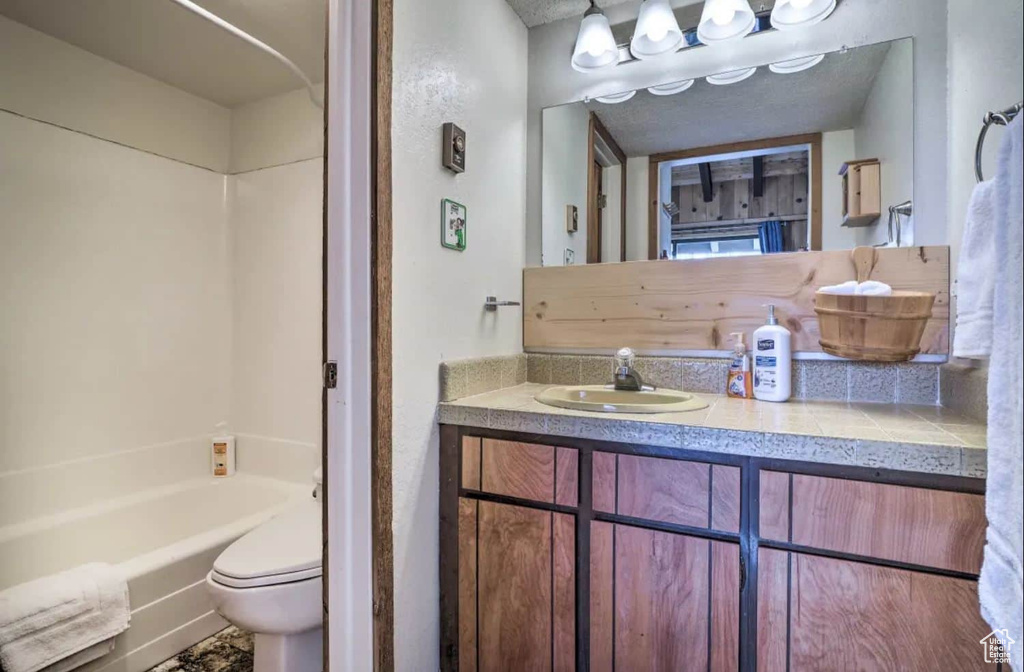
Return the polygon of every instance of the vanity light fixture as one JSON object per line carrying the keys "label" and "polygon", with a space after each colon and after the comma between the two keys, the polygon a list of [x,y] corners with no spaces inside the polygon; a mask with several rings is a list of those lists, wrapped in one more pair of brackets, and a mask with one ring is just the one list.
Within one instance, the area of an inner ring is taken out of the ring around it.
{"label": "vanity light fixture", "polygon": [[615,104],[625,102],[629,100],[635,96],[637,90],[633,90],[625,92],[595,97],[595,100],[601,103],[608,104]]}
{"label": "vanity light fixture", "polygon": [[653,95],[660,96],[667,96],[676,94],[687,90],[693,85],[695,80],[691,79],[677,82],[650,87],[646,90]]}
{"label": "vanity light fixture", "polygon": [[821,54],[813,56],[798,58],[770,64],[769,69],[773,72],[779,74],[790,74],[799,72],[810,69],[821,62],[824,58],[824,54]]}
{"label": "vanity light fixture", "polygon": [[697,30],[697,36],[700,41],[708,46],[742,38],[752,32],[757,22],[755,15],[750,6],[748,0],[705,0],[702,14]]}
{"label": "vanity light fixture", "polygon": [[833,12],[837,4],[836,0],[778,0],[772,10],[770,19],[772,27],[781,31],[789,30],[811,25],[821,22]]}
{"label": "vanity light fixture", "polygon": [[683,44],[683,35],[672,9],[669,0],[644,0],[640,8],[635,30],[630,45],[630,50],[634,57],[641,59],[651,58],[675,51]]}
{"label": "vanity light fixture", "polygon": [[711,84],[718,85],[727,85],[736,83],[744,80],[752,76],[757,71],[755,66],[750,68],[712,75],[706,77],[706,81]]}
{"label": "vanity light fixture", "polygon": [[597,7],[594,0],[590,0],[590,7],[585,13],[579,29],[571,62],[572,67],[579,72],[590,72],[616,64],[619,59],[618,49],[607,18],[601,9]]}

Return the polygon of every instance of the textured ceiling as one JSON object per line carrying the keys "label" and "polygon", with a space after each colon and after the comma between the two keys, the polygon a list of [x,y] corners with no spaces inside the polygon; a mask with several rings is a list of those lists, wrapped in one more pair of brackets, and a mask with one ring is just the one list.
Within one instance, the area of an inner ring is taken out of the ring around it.
{"label": "textured ceiling", "polygon": [[[583,14],[589,6],[589,0],[507,0],[509,5],[514,9],[528,28],[575,16],[582,18]],[[602,8],[635,0],[597,0],[598,6]]]}
{"label": "textured ceiling", "polygon": [[[854,126],[890,45],[885,43],[827,55],[823,62],[804,72],[783,75],[772,73],[764,66],[746,81],[720,87],[699,79],[687,92],[659,98],[642,89],[628,102],[612,105],[591,101],[583,104],[595,112],[627,155],[635,156],[756,139],[850,128]],[[912,98],[908,92],[907,113],[911,114]]]}
{"label": "textured ceiling", "polygon": [[[13,20],[193,94],[228,107],[302,87],[302,83],[276,60],[168,0],[0,0],[0,13]],[[326,0],[197,0],[198,4],[257,37],[294,61],[315,82],[323,81]]]}

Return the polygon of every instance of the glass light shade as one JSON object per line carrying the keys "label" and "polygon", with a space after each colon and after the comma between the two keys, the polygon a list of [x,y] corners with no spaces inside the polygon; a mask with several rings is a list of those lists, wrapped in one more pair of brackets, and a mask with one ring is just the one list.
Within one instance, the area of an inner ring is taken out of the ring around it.
{"label": "glass light shade", "polygon": [[773,72],[779,74],[788,74],[795,73],[810,69],[821,62],[825,58],[823,53],[818,55],[787,60],[769,65],[769,69]]}
{"label": "glass light shade", "polygon": [[636,92],[637,91],[634,90],[625,92],[603,96],[596,97],[595,100],[601,103],[608,104],[615,104],[625,102],[629,100],[635,96]]}
{"label": "glass light shade", "polygon": [[718,85],[727,85],[736,83],[744,80],[750,77],[756,72],[757,68],[753,67],[751,68],[734,71],[713,75],[706,77],[706,81],[711,84]]}
{"label": "glass light shade", "polygon": [[579,30],[571,63],[574,69],[581,72],[589,72],[617,64],[619,59],[618,49],[607,18],[599,9],[592,8],[585,13]]}
{"label": "glass light shade", "polygon": [[748,0],[705,0],[702,15],[697,30],[697,37],[704,44],[711,45],[741,38],[752,32],[756,24],[756,17],[749,4]]}
{"label": "glass light shade", "polygon": [[688,89],[693,85],[695,80],[691,79],[647,88],[649,93],[659,96],[667,96],[676,94],[684,91]]}
{"label": "glass light shade", "polygon": [[630,46],[631,53],[638,59],[645,59],[676,51],[683,43],[683,35],[668,0],[644,0],[640,8],[637,22]]}
{"label": "glass light shade", "polygon": [[771,24],[773,28],[781,31],[794,29],[819,23],[829,16],[836,7],[836,0],[778,0],[771,13]]}

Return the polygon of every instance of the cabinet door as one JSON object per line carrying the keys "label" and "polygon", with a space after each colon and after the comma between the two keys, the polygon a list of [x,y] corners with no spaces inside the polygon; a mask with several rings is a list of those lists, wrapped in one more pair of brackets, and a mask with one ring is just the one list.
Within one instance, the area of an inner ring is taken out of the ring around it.
{"label": "cabinet door", "polygon": [[758,602],[757,655],[759,672],[811,671],[853,669],[879,671],[926,670],[995,670],[995,665],[985,665],[980,640],[990,632],[979,613],[976,583],[968,580],[838,559],[761,549],[758,561]]}
{"label": "cabinet door", "polygon": [[459,529],[459,672],[518,672],[525,670],[569,672],[575,668],[575,521],[573,516],[523,507],[461,498]]}
{"label": "cabinet door", "polygon": [[738,670],[738,640],[740,573],[738,545],[683,535],[595,521],[591,529],[591,668],[595,672],[610,672],[614,670],[643,670],[647,672],[677,672],[681,670]]}

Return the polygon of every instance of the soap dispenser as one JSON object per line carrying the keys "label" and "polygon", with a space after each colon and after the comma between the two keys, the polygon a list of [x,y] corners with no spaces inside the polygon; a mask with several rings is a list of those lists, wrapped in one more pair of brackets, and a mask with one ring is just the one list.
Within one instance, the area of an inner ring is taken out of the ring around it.
{"label": "soap dispenser", "polygon": [[754,373],[753,394],[759,400],[781,402],[787,401],[791,393],[792,356],[790,331],[779,324],[775,314],[775,305],[769,305],[767,323],[753,332],[754,359]]}
{"label": "soap dispenser", "polygon": [[216,425],[217,431],[211,440],[211,463],[213,476],[220,478],[233,476],[236,468],[235,437],[227,432],[227,422],[221,422]]}

